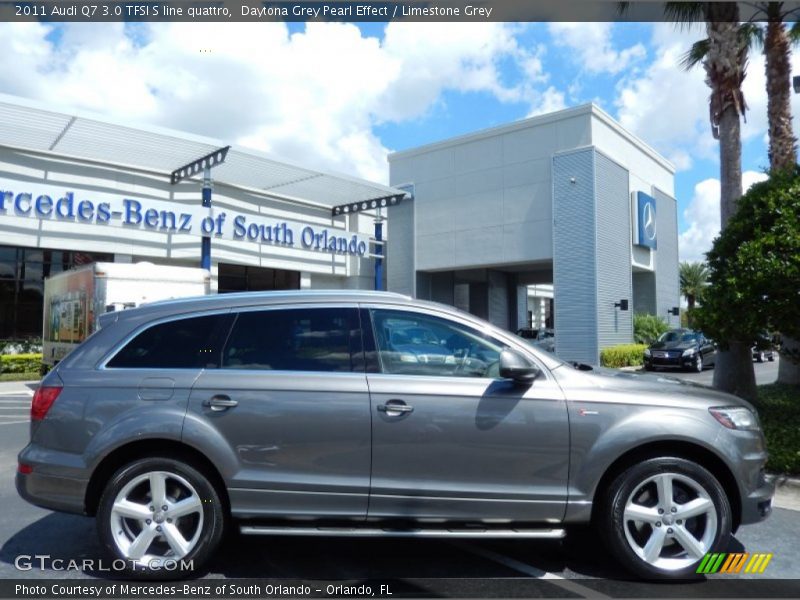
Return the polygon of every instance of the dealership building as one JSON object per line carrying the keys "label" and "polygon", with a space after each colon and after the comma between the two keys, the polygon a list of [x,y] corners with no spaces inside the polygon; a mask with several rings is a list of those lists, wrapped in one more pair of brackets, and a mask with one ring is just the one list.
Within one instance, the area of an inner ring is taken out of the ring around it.
{"label": "dealership building", "polygon": [[[130,124],[88,114],[57,112],[42,104],[0,94],[0,340],[41,336],[44,278],[93,260],[199,266],[202,238],[211,239],[211,291],[375,287],[375,250],[382,247],[387,258],[383,286],[392,291],[455,305],[511,330],[525,326],[554,326],[559,356],[596,364],[601,347],[631,341],[633,312],[653,313],[678,323],[671,311],[679,305],[676,203],[674,199],[674,167],[594,105],[582,106],[390,155],[390,186],[296,165],[247,148],[231,146],[222,162],[212,168],[213,197],[210,209],[201,205],[202,169],[185,171],[178,183],[170,179],[175,170],[205,156],[215,156],[224,143],[175,131]],[[385,247],[374,243],[375,218],[381,205],[387,239]]]}
{"label": "dealership building", "polygon": [[[172,171],[218,150],[223,145],[217,141],[159,128],[134,126],[91,115],[57,112],[42,104],[0,94],[0,340],[42,336],[43,279],[77,265],[97,261],[150,263],[199,267],[203,234],[211,239],[211,289],[218,292],[313,288],[373,288],[374,276],[372,236],[375,205],[397,200],[404,192],[379,184],[339,174],[326,173],[275,159],[257,151],[233,146],[222,163],[213,168],[212,208],[201,206],[203,170],[172,185]],[[358,202],[358,210],[334,215],[333,206]]]}
{"label": "dealership building", "polygon": [[[557,353],[563,358],[596,365],[601,348],[633,341],[633,313],[640,312],[657,315],[678,326],[679,295],[677,213],[674,195],[674,166],[592,103],[389,155],[391,186],[413,187],[413,200],[389,208],[390,237],[388,269],[388,289],[454,305],[509,329],[545,323],[541,316],[551,301]],[[532,289],[553,290],[532,294]]]}

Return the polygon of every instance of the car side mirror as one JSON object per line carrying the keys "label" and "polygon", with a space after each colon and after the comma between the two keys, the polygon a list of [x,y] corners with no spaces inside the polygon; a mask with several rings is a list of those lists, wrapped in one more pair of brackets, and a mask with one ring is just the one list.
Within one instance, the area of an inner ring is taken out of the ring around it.
{"label": "car side mirror", "polygon": [[518,384],[525,384],[529,385],[539,376],[540,372],[538,367],[530,363],[522,356],[513,350],[506,348],[500,353],[499,370],[500,377],[507,379],[511,379]]}

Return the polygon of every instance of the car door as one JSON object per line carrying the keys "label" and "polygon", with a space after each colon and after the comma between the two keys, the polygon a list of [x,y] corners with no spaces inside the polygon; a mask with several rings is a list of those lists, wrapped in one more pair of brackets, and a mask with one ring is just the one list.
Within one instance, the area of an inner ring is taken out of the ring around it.
{"label": "car door", "polygon": [[699,334],[698,345],[702,355],[704,364],[710,366],[715,365],[716,350],[712,342],[703,336],[705,335]]}
{"label": "car door", "polygon": [[267,308],[263,307],[236,311],[236,319],[222,351],[221,368],[204,370],[192,389],[183,437],[218,449],[215,462],[226,474],[233,515],[241,518],[264,517],[334,517],[364,519],[366,515],[370,472],[370,413],[358,311],[352,306],[331,305],[325,306],[298,305]]}
{"label": "car door", "polygon": [[405,518],[502,521],[557,521],[563,517],[566,505],[569,452],[569,434],[566,405],[560,388],[544,368],[532,385],[524,386],[499,378],[499,354],[505,344],[470,323],[435,312],[406,308],[388,308],[376,306],[370,308],[373,338],[366,341],[368,356],[376,358],[367,375],[372,409],[372,478],[369,509],[369,518],[401,517]]}

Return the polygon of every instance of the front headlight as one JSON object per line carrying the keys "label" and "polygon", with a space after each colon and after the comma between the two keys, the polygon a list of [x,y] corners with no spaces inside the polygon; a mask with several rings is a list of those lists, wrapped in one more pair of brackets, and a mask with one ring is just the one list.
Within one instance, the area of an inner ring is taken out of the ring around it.
{"label": "front headlight", "polygon": [[743,407],[714,407],[708,409],[712,416],[726,428],[743,430],[756,431],[761,428],[756,415],[753,411]]}
{"label": "front headlight", "polygon": [[651,356],[651,352],[649,348],[646,348],[644,351],[644,355],[645,357],[649,357]]}
{"label": "front headlight", "polygon": [[696,350],[695,348],[690,348],[684,351],[682,356],[685,357],[691,356],[695,354]]}

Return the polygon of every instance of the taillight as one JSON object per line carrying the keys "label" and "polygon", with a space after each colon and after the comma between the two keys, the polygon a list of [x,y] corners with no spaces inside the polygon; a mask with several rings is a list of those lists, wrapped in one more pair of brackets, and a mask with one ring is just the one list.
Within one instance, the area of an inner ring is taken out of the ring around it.
{"label": "taillight", "polygon": [[31,474],[33,471],[33,466],[22,463],[18,463],[18,472],[21,474]]}
{"label": "taillight", "polygon": [[45,386],[38,388],[34,395],[31,406],[31,421],[40,421],[44,418],[63,388],[59,386]]}

